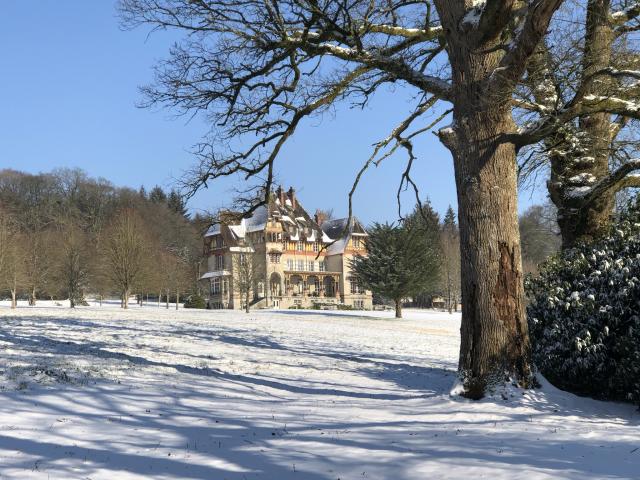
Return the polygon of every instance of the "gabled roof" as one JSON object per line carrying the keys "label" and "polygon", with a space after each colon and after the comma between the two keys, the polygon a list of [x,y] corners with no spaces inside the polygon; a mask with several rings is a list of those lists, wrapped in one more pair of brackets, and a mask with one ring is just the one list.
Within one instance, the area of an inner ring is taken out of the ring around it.
{"label": "gabled roof", "polygon": [[366,230],[361,223],[356,217],[352,217],[347,229],[348,218],[336,219],[325,221],[322,225],[322,229],[329,238],[338,239],[327,248],[327,255],[333,255],[343,253],[352,235],[367,235]]}

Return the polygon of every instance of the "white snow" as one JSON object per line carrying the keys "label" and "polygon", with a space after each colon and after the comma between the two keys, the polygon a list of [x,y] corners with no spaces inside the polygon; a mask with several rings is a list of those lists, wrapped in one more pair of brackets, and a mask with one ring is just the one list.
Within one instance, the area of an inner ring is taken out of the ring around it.
{"label": "white snow", "polygon": [[591,185],[596,182],[596,176],[590,173],[580,173],[582,174],[575,175],[569,178],[568,181],[571,184],[577,185],[582,184],[586,184]]}
{"label": "white snow", "polygon": [[321,480],[374,479],[616,479],[637,478],[640,470],[640,415],[632,405],[599,402],[558,391],[543,380],[543,389],[523,392],[516,389],[476,402],[450,395],[458,354],[460,319],[458,314],[405,310],[407,319],[395,320],[390,312],[257,311],[251,312],[168,310],[154,306],[133,306],[126,313],[112,305],[71,310],[51,305],[12,311],[0,306],[0,387],[0,479],[213,479]]}
{"label": "white snow", "polygon": [[473,0],[471,7],[465,14],[462,19],[461,23],[470,25],[474,27],[478,26],[483,12],[486,5],[486,0]]}

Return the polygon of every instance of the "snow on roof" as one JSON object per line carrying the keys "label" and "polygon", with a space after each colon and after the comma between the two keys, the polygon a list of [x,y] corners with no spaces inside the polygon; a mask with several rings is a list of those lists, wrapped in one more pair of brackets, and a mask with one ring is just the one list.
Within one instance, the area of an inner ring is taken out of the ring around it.
{"label": "snow on roof", "polygon": [[347,218],[339,219],[329,220],[325,221],[321,226],[323,231],[332,239],[336,239],[343,235],[346,226]]}
{"label": "snow on roof", "polygon": [[232,272],[225,270],[221,270],[219,271],[213,271],[204,273],[200,278],[201,280],[206,279],[219,277],[226,276],[230,276]]}
{"label": "snow on roof", "polygon": [[[337,240],[327,248],[327,254],[331,255],[343,253],[348,243],[348,241],[352,235],[367,236],[366,232],[359,221],[353,216],[347,229],[347,224],[348,218],[344,218],[325,221],[322,225],[323,234],[323,240],[331,242],[333,240]],[[324,236],[329,237],[328,240],[324,240]]]}
{"label": "snow on roof", "polygon": [[348,235],[336,241],[327,247],[329,248],[326,249],[327,255],[333,255],[343,253],[345,249],[348,242],[349,237]]}
{"label": "snow on roof", "polygon": [[234,247],[230,247],[229,250],[230,252],[239,253],[253,253],[256,251],[251,247],[240,247],[236,246]]}
{"label": "snow on roof", "polygon": [[222,233],[221,232],[220,224],[214,224],[216,225],[212,225],[207,231],[204,236],[207,237],[209,237],[215,235]]}

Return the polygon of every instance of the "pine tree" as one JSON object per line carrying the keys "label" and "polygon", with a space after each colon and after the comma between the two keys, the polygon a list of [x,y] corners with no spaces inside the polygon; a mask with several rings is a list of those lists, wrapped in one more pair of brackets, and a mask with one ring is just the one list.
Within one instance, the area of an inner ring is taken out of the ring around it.
{"label": "pine tree", "polygon": [[392,299],[396,308],[396,318],[402,318],[402,300],[408,296],[414,295],[422,291],[433,282],[438,270],[438,259],[437,250],[434,245],[429,243],[423,229],[413,225],[396,226],[388,224],[376,224],[369,231],[369,236],[367,240],[368,257],[357,256],[351,263],[352,275],[360,281],[363,286],[376,294]]}
{"label": "pine tree", "polygon": [[451,205],[449,205],[444,217],[443,222],[443,229],[446,231],[451,231],[457,229],[456,220],[456,216],[454,211]]}
{"label": "pine tree", "polygon": [[189,218],[189,216],[184,199],[177,191],[171,190],[168,197],[167,201],[167,205],[170,210],[181,215],[186,218]]}
{"label": "pine tree", "polygon": [[434,264],[430,270],[432,281],[425,285],[421,291],[413,295],[413,305],[417,307],[422,308],[430,306],[432,297],[434,293],[439,287],[438,282],[442,265],[442,255],[440,239],[440,219],[438,214],[432,207],[428,199],[421,204],[416,206],[413,211],[407,218],[405,222],[405,226],[421,229],[426,243],[434,252],[438,259],[438,262]]}
{"label": "pine tree", "polygon": [[149,199],[154,203],[165,203],[167,200],[167,196],[163,190],[160,186],[156,185],[150,192],[149,195]]}

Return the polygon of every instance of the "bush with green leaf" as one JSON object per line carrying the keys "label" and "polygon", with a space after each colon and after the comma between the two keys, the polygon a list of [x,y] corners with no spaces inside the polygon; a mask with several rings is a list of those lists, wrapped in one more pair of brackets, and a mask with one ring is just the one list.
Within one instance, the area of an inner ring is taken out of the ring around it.
{"label": "bush with green leaf", "polygon": [[626,215],[615,226],[609,235],[591,244],[584,244],[556,255],[543,265],[538,276],[527,280],[526,287],[530,302],[527,309],[534,361],[542,374],[558,387],[577,393],[603,399],[631,401],[640,404],[640,215],[635,211]]}

